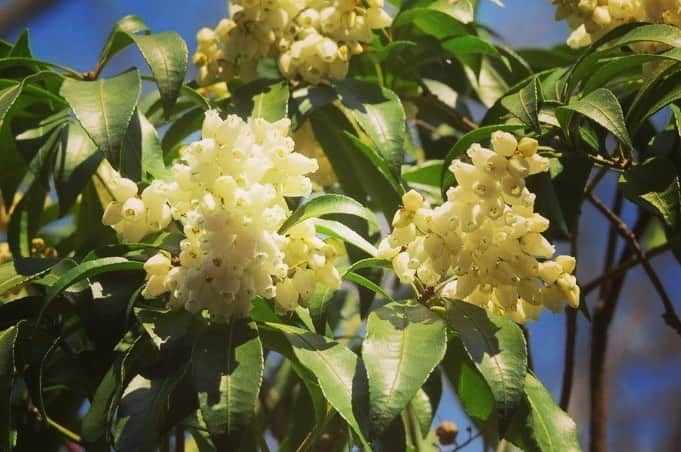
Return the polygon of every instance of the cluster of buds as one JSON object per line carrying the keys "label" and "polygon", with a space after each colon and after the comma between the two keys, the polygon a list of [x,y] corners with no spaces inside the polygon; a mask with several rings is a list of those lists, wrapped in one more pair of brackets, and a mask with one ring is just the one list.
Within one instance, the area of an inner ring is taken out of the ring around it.
{"label": "cluster of buds", "polygon": [[[233,114],[223,121],[215,111],[208,111],[204,121],[201,140],[191,143],[172,166],[173,182],[154,181],[142,194],[141,199],[145,206],[165,213],[180,224],[183,234],[178,257],[162,252],[150,257],[145,264],[148,279],[142,294],[147,298],[154,298],[169,292],[169,306],[195,312],[207,310],[217,322],[248,316],[253,297],[273,298],[281,311],[293,311],[299,303],[305,305],[318,281],[334,289],[340,287],[341,279],[334,265],[336,249],[315,235],[314,224],[308,221],[295,226],[285,233],[278,232],[291,213],[284,198],[308,196],[313,185],[306,175],[317,170],[317,162],[294,151],[294,141],[288,136],[290,121],[286,119],[271,123],[259,118],[244,121]],[[111,175],[125,196],[136,193],[137,187]],[[126,201],[120,205],[125,216]]]}
{"label": "cluster of buds", "polygon": [[305,156],[316,159],[319,167],[316,172],[310,175],[310,179],[319,187],[329,187],[335,185],[337,181],[336,175],[330,162],[319,142],[316,138],[310,121],[306,121],[293,133],[293,137],[296,144],[296,150]]}
{"label": "cluster of buds", "polygon": [[556,20],[566,20],[572,32],[566,43],[571,47],[576,48],[588,45],[616,27],[625,23],[642,22],[663,23],[681,27],[681,0],[551,0],[556,7]]}
{"label": "cluster of buds", "polygon": [[198,48],[193,61],[199,69],[199,84],[208,84],[219,78],[228,81],[237,75],[246,82],[255,78],[259,61],[268,57],[276,59],[283,75],[289,79],[301,79],[314,85],[327,78],[344,78],[348,71],[350,57],[363,52],[363,44],[371,41],[374,37],[373,30],[390,26],[392,19],[383,8],[383,0],[369,0],[365,6],[354,0],[315,1],[309,0],[235,0],[230,6],[231,18],[222,20],[215,29],[204,28],[197,33]]}
{"label": "cluster of buds", "polygon": [[105,181],[107,192],[113,200],[107,204],[102,220],[105,225],[110,226],[116,231],[119,240],[127,242],[138,242],[150,233],[162,231],[171,221],[170,207],[162,201],[164,187],[162,182],[156,181],[144,190],[141,195],[138,195],[138,188],[134,181],[121,176],[108,162],[104,161],[97,170],[100,179]]}
{"label": "cluster of buds", "polygon": [[534,211],[535,195],[525,187],[525,177],[548,170],[549,160],[537,154],[538,144],[536,140],[525,137],[518,142],[514,135],[499,131],[492,134],[492,150],[475,143],[466,151],[471,163],[455,160],[450,167],[459,185],[448,190],[446,203],[432,209],[420,194],[412,190],[403,196],[403,206],[394,216],[392,233],[382,241],[379,247],[379,257],[392,259],[393,267],[401,282],[414,285],[421,293],[433,293],[437,296],[467,301],[499,314],[510,316],[521,322],[537,318],[543,306],[555,311],[561,308],[563,300],[575,308],[579,304],[580,292],[573,274],[576,260],[569,256],[555,256],[555,247],[541,234],[549,228],[549,221]]}

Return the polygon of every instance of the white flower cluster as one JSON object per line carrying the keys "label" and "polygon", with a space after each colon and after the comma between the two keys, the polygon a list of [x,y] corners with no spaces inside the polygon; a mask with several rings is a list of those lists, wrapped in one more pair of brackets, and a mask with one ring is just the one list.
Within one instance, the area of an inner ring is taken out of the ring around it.
{"label": "white flower cluster", "polygon": [[316,84],[329,77],[344,78],[348,72],[350,56],[363,52],[362,44],[370,42],[374,36],[372,30],[389,26],[392,20],[382,7],[384,0],[368,0],[367,7],[360,6],[357,0],[235,0],[230,4],[231,18],[222,20],[215,29],[204,28],[197,33],[198,48],[194,58],[195,65],[199,67],[199,82],[203,84],[211,82],[218,77],[228,81],[237,75],[244,81],[254,80],[258,63],[261,59],[269,57],[275,58],[283,75],[289,79],[301,78],[309,83]]}
{"label": "white flower cluster", "polygon": [[498,131],[492,135],[492,150],[474,143],[467,151],[472,163],[455,160],[450,167],[459,185],[447,191],[447,201],[437,208],[429,207],[421,195],[412,190],[403,196],[403,208],[395,214],[392,233],[382,241],[379,247],[379,257],[392,259],[394,269],[401,282],[425,289],[437,290],[439,296],[466,301],[500,314],[512,316],[518,321],[537,318],[543,305],[554,311],[560,309],[564,300],[571,306],[578,307],[580,294],[574,275],[575,259],[568,256],[553,257],[555,249],[541,233],[548,229],[549,221],[534,211],[535,196],[525,187],[525,177],[548,170],[549,160],[537,154],[538,141],[525,137],[518,142],[512,134]]}
{"label": "white flower cluster", "polygon": [[[162,252],[151,257],[145,264],[148,279],[142,295],[150,299],[170,291],[170,306],[195,312],[207,309],[216,320],[223,321],[248,315],[253,297],[276,298],[277,307],[288,312],[309,299],[317,281],[337,290],[342,280],[334,265],[335,255],[333,248],[315,235],[313,220],[296,225],[283,236],[278,230],[291,213],[285,200],[287,196],[308,196],[311,191],[311,182],[305,175],[318,169],[316,161],[294,152],[294,142],[288,135],[290,121],[286,119],[271,123],[261,119],[250,119],[246,122],[233,114],[223,121],[215,111],[209,111],[204,121],[201,140],[190,144],[172,168],[173,182],[154,181],[142,194],[142,202],[168,214],[182,225],[184,237],[180,244],[181,253],[174,257]],[[127,196],[136,194],[135,184],[113,177],[118,190]],[[126,201],[121,204],[123,216],[127,215]]]}
{"label": "white flower cluster", "polygon": [[116,231],[119,240],[130,242],[138,242],[151,233],[160,231],[167,227],[172,218],[169,206],[162,200],[163,182],[155,181],[138,196],[138,187],[132,180],[122,177],[107,161],[103,161],[97,171],[99,176],[106,184],[106,188],[113,199],[108,205],[105,210],[102,221],[105,225],[110,226]]}
{"label": "white flower cluster", "polygon": [[320,187],[328,187],[334,185],[337,181],[336,175],[329,160],[320,144],[316,138],[310,121],[306,121],[293,133],[293,137],[296,144],[296,150],[304,155],[317,160],[319,168],[316,172],[310,175],[311,180]]}
{"label": "white flower cluster", "polygon": [[669,24],[677,27],[681,26],[681,0],[551,0],[556,7],[556,20],[566,19],[572,32],[567,41],[569,46],[575,48],[588,45],[619,25],[635,22],[648,22]]}

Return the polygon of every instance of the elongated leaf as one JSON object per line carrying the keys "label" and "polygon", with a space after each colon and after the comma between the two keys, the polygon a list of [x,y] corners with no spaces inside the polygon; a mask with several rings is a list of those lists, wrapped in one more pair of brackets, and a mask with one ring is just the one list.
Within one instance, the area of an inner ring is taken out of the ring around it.
{"label": "elongated leaf", "polygon": [[511,321],[490,313],[474,305],[459,301],[448,301],[447,305],[449,325],[459,336],[467,353],[485,379],[494,396],[501,432],[505,428],[522,400],[527,366],[527,349],[523,335],[518,326]]}
{"label": "elongated leaf", "polygon": [[380,156],[384,159],[394,178],[399,180],[404,150],[405,123],[406,119],[405,113],[398,96],[392,91],[367,82],[351,79],[335,81],[333,85],[339,95],[341,101],[350,111],[361,127],[373,141]]}
{"label": "elongated leaf", "polygon": [[362,357],[366,365],[369,382],[371,425],[375,433],[381,433],[415,396],[430,374],[442,359],[446,349],[446,326],[444,320],[424,306],[414,301],[389,303],[371,312],[367,321],[367,335],[362,348]]}
{"label": "elongated leaf", "polygon": [[449,167],[454,159],[465,153],[472,144],[484,142],[489,139],[493,132],[498,131],[505,131],[509,132],[523,128],[523,125],[508,125],[501,124],[497,125],[492,125],[481,127],[470,132],[461,137],[449,151],[446,156],[442,164],[441,183],[443,195],[448,187],[454,184],[455,180],[453,174],[449,171]]}
{"label": "elongated leaf", "polygon": [[23,87],[18,81],[15,85],[0,90],[0,126],[2,126],[3,121],[5,117],[16,100],[19,96]]}
{"label": "elongated leaf", "polygon": [[123,158],[121,154],[123,141],[141,91],[141,81],[139,71],[132,70],[110,79],[102,79],[95,81],[82,81],[70,79],[65,79],[61,88],[60,93],[69,103],[82,126],[88,133],[94,142],[116,168],[120,167]]}
{"label": "elongated leaf", "polygon": [[610,91],[604,88],[600,88],[590,93],[581,99],[559,109],[573,111],[583,115],[591,119],[614,135],[619,141],[629,149],[633,151],[633,144],[627,130],[621,106],[615,95]]}
{"label": "elongated leaf", "polygon": [[245,119],[249,117],[262,118],[268,121],[273,122],[286,117],[288,110],[289,91],[288,84],[283,81],[276,81],[260,79],[241,86],[233,92],[231,97],[222,103],[223,110],[227,113],[237,114]]}
{"label": "elongated leaf", "polygon": [[133,43],[129,38],[129,34],[144,33],[149,33],[150,31],[144,21],[138,15],[128,15],[119,20],[112,29],[105,45],[101,52],[99,66],[105,66],[111,58],[128,46]]}
{"label": "elongated leaf", "polygon": [[319,219],[315,219],[316,232],[326,235],[346,242],[357,247],[371,256],[375,256],[377,252],[376,247],[370,243],[353,230],[341,223],[336,221]]}
{"label": "elongated leaf", "polygon": [[204,330],[198,339],[192,354],[192,373],[195,386],[199,396],[199,404],[206,425],[216,444],[221,444],[225,447],[238,445],[239,440],[253,419],[259,390],[263,375],[263,355],[262,346],[255,323],[244,320],[236,320],[227,325],[211,325]]}
{"label": "elongated leaf", "polygon": [[193,315],[184,310],[176,311],[161,309],[144,308],[136,307],[134,310],[136,316],[151,339],[152,342],[158,350],[165,350],[172,349],[182,344],[183,340],[191,333]]}
{"label": "elongated leaf", "polygon": [[502,106],[506,108],[511,113],[526,124],[532,127],[535,131],[540,132],[540,126],[538,116],[540,96],[541,98],[540,86],[537,77],[533,77],[528,84],[517,92],[500,100]]}
{"label": "elongated leaf", "polygon": [[171,31],[152,35],[130,35],[139,48],[151,70],[160,93],[165,115],[169,117],[182,86],[188,65],[188,49],[186,44],[179,34]]}
{"label": "elongated leaf", "polygon": [[334,105],[328,105],[317,110],[309,116],[315,135],[332,165],[339,182],[345,194],[363,203],[371,200],[387,217],[392,218],[400,203],[400,197],[391,184],[364,153],[358,150],[356,145],[350,140],[349,135],[355,136],[359,133],[348,120],[346,116]]}
{"label": "elongated leaf", "polygon": [[142,270],[144,263],[139,261],[132,261],[122,257],[107,257],[85,262],[69,270],[60,277],[47,291],[47,304],[70,286],[83,279],[107,272],[131,270]]}
{"label": "elongated leaf", "polygon": [[346,421],[361,440],[364,446],[368,448],[365,438],[365,418],[367,411],[367,386],[365,371],[362,361],[353,353],[344,346],[325,337],[292,326],[275,323],[266,323],[269,327],[283,333],[290,344],[296,357],[305,368],[314,374],[318,381],[324,395],[328,401]]}
{"label": "elongated leaf", "polygon": [[528,372],[525,379],[525,405],[514,418],[513,423],[509,431],[508,437],[511,441],[524,450],[535,452],[576,452],[581,451],[577,427],[574,421],[557,405],[548,391],[535,376]]}
{"label": "elongated leaf", "polygon": [[343,277],[344,279],[355,283],[377,294],[382,296],[390,301],[394,301],[390,294],[377,284],[371,280],[355,272],[349,271],[344,274]]}
{"label": "elongated leaf", "polygon": [[326,215],[335,214],[346,214],[365,219],[370,223],[376,224],[375,216],[372,212],[353,199],[343,195],[337,194],[324,194],[311,199],[297,209],[292,214],[280,228],[280,233],[284,233],[292,226],[310,218],[318,218]]}
{"label": "elongated leaf", "polygon": [[97,152],[97,148],[79,123],[73,119],[62,131],[60,152],[57,158],[54,173],[55,186],[59,199],[60,214],[65,214],[74,203],[87,184],[90,178],[97,168],[102,158],[102,153]]}
{"label": "elongated leaf", "polygon": [[675,231],[681,226],[681,178],[672,161],[665,158],[652,158],[626,172],[620,177],[619,184],[625,196],[633,202],[649,210],[662,219],[670,230]]}
{"label": "elongated leaf", "polygon": [[0,448],[8,451],[12,450],[12,445],[10,439],[11,404],[10,399],[13,377],[15,366],[14,349],[19,330],[17,326],[13,326],[0,332]]}
{"label": "elongated leaf", "polygon": [[133,114],[125,139],[125,157],[121,162],[121,169],[123,173],[128,175],[132,180],[142,180],[150,182],[156,179],[163,179],[168,177],[170,172],[165,166],[163,149],[155,128],[145,116],[137,111]]}
{"label": "elongated leaf", "polygon": [[114,417],[115,411],[124,391],[134,376],[144,364],[148,364],[153,350],[153,346],[147,337],[139,336],[127,351],[116,358],[111,367],[99,383],[90,404],[90,408],[82,419],[81,434],[84,440],[92,443],[105,436],[110,437],[110,425]]}
{"label": "elongated leaf", "polygon": [[181,366],[180,370],[171,375],[152,379],[148,379],[139,374],[130,381],[121,399],[117,416],[115,449],[135,452],[142,452],[153,450],[158,441],[172,408],[171,395],[183,377],[187,366]]}

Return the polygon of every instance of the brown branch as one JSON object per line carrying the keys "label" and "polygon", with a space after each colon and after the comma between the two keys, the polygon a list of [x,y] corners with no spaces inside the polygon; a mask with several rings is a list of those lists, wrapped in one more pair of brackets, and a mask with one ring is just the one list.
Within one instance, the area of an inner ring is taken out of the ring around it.
{"label": "brown branch", "polygon": [[624,262],[620,265],[601,275],[582,286],[582,292],[585,296],[595,289],[601,286],[604,282],[622,274],[645,261],[649,261],[653,258],[666,252],[671,250],[675,245],[680,243],[681,240],[673,240],[654,248],[653,248],[648,251],[643,253],[643,258],[639,257],[634,257]]}
{"label": "brown branch", "polygon": [[4,6],[0,7],[0,34],[5,34],[21,26],[29,19],[36,14],[42,11],[51,4],[54,3],[54,0],[17,0]]}
{"label": "brown branch", "polygon": [[445,103],[432,93],[428,89],[424,84],[420,84],[424,93],[423,98],[448,116],[452,121],[455,127],[466,132],[468,132],[479,128],[478,124],[470,118],[449,105]]}
{"label": "brown branch", "polygon": [[587,197],[592,203],[612,224],[618,232],[626,240],[629,247],[637,258],[641,260],[641,264],[662,301],[664,308],[663,318],[668,325],[681,335],[681,321],[675,311],[673,304],[662,283],[649,261],[645,259],[645,255],[636,236],[619,217],[606,206],[599,198],[592,194],[588,194]]}
{"label": "brown branch", "polygon": [[[626,272],[615,279],[603,284],[601,294],[594,308],[592,324],[592,333],[590,365],[590,452],[606,452],[607,425],[607,385],[605,377],[605,364],[607,348],[608,330],[615,312],[621,291],[626,277]],[[643,231],[649,218],[645,212],[641,212],[632,232],[638,235]],[[622,251],[619,263],[624,262],[631,258],[633,251],[629,246]]]}

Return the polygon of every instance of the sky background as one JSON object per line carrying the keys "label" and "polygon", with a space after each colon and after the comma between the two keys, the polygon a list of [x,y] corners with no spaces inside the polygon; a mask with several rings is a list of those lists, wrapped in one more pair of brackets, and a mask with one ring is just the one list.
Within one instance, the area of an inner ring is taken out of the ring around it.
{"label": "sky background", "polygon": [[[681,340],[661,321],[662,304],[643,272],[639,268],[629,273],[621,302],[610,331],[610,342],[607,370],[610,380],[610,427],[608,441],[611,450],[644,451],[678,450],[681,438]],[[180,33],[187,42],[192,53],[195,48],[195,32],[203,26],[214,26],[226,13],[226,3],[221,0],[184,1],[174,0],[58,0],[24,24],[17,24],[13,30],[0,31],[0,37],[13,41],[24,26],[30,28],[32,45],[36,57],[70,66],[81,71],[92,69],[113,22],[128,14],[138,14],[155,32],[174,30]],[[488,0],[483,0],[478,20],[496,30],[507,43],[515,47],[544,47],[562,43],[568,35],[566,25],[553,20],[554,9],[549,0],[505,0],[506,7],[501,9]],[[534,359],[535,371],[556,398],[560,393],[564,344],[564,316],[545,312],[539,321],[530,326],[530,345]],[[600,274],[607,233],[606,225],[594,209],[587,205],[583,212],[581,226],[582,236],[579,244],[578,279],[582,284]],[[588,391],[589,323],[580,316],[579,327],[576,378],[570,412],[577,421],[584,445],[588,434]],[[670,254],[655,259],[653,263],[676,305],[681,310],[681,267]],[[463,430],[469,423],[449,390],[443,399],[436,421],[452,420]],[[123,52],[107,70],[111,74],[134,65],[143,66],[143,62],[132,52]],[[598,195],[607,202],[612,199],[615,180],[611,177],[599,188]],[[631,221],[636,211],[629,204],[625,209],[625,220]],[[465,450],[480,450],[477,442]],[[589,306],[593,307],[594,299],[589,299]]]}

